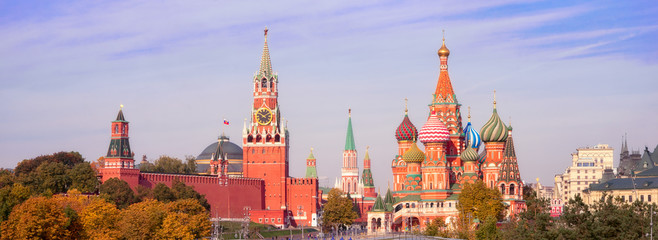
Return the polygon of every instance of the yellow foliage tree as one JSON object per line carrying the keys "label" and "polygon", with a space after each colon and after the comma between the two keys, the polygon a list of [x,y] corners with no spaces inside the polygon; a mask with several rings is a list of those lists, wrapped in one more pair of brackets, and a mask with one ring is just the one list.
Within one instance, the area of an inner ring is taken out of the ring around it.
{"label": "yellow foliage tree", "polygon": [[504,206],[502,202],[502,195],[498,190],[489,188],[481,181],[470,184],[468,183],[464,184],[462,191],[458,199],[459,202],[458,207],[460,219],[471,221],[478,218],[481,222],[490,217],[499,220],[501,220],[503,216]]}
{"label": "yellow foliage tree", "polygon": [[68,218],[59,204],[55,201],[49,198],[43,197],[33,197],[14,208],[7,221],[3,222],[1,226],[2,234],[2,239],[69,239],[72,237],[69,229],[67,228],[70,223]]}
{"label": "yellow foliage tree", "polygon": [[122,238],[138,240],[149,239],[156,239],[156,235],[159,231],[162,225],[163,221],[167,214],[165,207],[165,204],[153,199],[147,199],[141,202],[133,204],[120,212],[121,219],[119,223],[119,228],[122,234]]}
{"label": "yellow foliage tree", "polygon": [[211,224],[209,220],[208,214],[203,206],[195,199],[182,199],[167,204],[166,208],[168,212],[158,233],[158,238],[163,239],[198,239],[210,235]]}
{"label": "yellow foliage tree", "polygon": [[117,225],[120,219],[120,212],[115,205],[101,198],[95,198],[80,212],[80,219],[86,236],[90,239],[118,239],[121,235]]}

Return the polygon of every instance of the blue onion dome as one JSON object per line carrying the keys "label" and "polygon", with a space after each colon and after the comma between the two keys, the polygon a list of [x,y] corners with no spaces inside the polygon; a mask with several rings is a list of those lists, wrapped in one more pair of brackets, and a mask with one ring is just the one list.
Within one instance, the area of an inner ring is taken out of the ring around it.
{"label": "blue onion dome", "polygon": [[417,146],[416,142],[414,142],[409,150],[406,151],[403,155],[403,160],[407,163],[420,163],[424,161],[425,159],[425,155]]}
{"label": "blue onion dome", "polygon": [[464,131],[466,143],[466,144],[475,149],[478,149],[480,146],[482,141],[481,140],[480,134],[474,129],[470,121],[470,119],[465,128]]}
{"label": "blue onion dome", "polygon": [[471,145],[467,145],[469,146],[462,152],[460,156],[462,161],[477,161],[478,157],[479,157],[477,151],[472,148]]}
{"label": "blue onion dome", "polygon": [[491,117],[486,124],[482,127],[481,132],[481,137],[482,141],[487,142],[505,142],[508,135],[508,131],[507,127],[504,123],[500,118],[494,105],[493,113]]}
{"label": "blue onion dome", "polygon": [[395,135],[397,140],[400,141],[416,141],[416,140],[418,136],[418,132],[416,128],[409,119],[408,114],[405,113],[404,119],[403,120],[396,130]]}

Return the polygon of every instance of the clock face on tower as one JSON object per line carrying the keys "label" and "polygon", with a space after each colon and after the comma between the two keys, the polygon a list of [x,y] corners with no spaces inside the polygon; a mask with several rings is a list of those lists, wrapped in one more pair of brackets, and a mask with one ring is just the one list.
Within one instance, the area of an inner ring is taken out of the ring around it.
{"label": "clock face on tower", "polygon": [[261,125],[266,125],[270,123],[272,119],[272,111],[269,109],[265,107],[262,107],[257,110],[255,114],[256,121]]}

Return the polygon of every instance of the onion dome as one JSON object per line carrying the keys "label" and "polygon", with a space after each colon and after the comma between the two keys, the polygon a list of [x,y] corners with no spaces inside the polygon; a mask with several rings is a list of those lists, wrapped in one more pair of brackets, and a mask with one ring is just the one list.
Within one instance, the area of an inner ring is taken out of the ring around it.
{"label": "onion dome", "polygon": [[444,123],[441,122],[437,115],[431,114],[424,126],[421,129],[419,133],[418,138],[423,144],[430,143],[435,143],[444,142],[448,140],[450,134],[446,127]]}
{"label": "onion dome", "polygon": [[481,139],[480,135],[473,127],[471,123],[470,108],[469,106],[469,109],[468,122],[464,130],[466,144],[475,149],[478,149],[481,144]]}
{"label": "onion dome", "polygon": [[414,142],[409,150],[406,151],[403,156],[403,160],[407,163],[420,163],[424,161],[425,159],[425,154],[418,148],[416,143]]}
{"label": "onion dome", "polygon": [[418,136],[418,132],[416,128],[409,119],[408,115],[406,112],[403,120],[396,130],[395,135],[397,140],[400,141],[414,141],[416,140]]}
{"label": "onion dome", "polygon": [[438,55],[441,57],[448,57],[450,53],[449,49],[446,47],[445,42],[445,36],[443,39],[443,43],[441,47],[438,51]]}
{"label": "onion dome", "polygon": [[507,127],[504,123],[500,118],[497,112],[496,106],[495,95],[494,91],[494,106],[493,113],[491,117],[488,121],[482,128],[480,132],[481,133],[482,141],[487,142],[505,142],[508,135],[508,131]]}
{"label": "onion dome", "polygon": [[462,161],[477,161],[478,157],[479,157],[477,151],[472,148],[471,145],[467,145],[469,146],[462,152],[460,156]]}

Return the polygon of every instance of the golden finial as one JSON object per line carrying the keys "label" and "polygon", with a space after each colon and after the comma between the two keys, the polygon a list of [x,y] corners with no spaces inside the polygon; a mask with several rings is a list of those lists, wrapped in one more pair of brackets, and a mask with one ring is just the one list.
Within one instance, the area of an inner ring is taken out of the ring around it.
{"label": "golden finial", "polygon": [[264,33],[265,38],[267,38],[268,29],[267,26],[265,26]]}
{"label": "golden finial", "polygon": [[472,107],[468,106],[468,122],[471,122],[471,108]]}
{"label": "golden finial", "polygon": [[539,182],[539,178],[536,178],[536,182],[538,183]]}
{"label": "golden finial", "polygon": [[444,46],[445,44],[445,29],[442,30],[442,36]]}
{"label": "golden finial", "polygon": [[120,104],[120,110],[125,106],[122,104]]}
{"label": "golden finial", "polygon": [[370,147],[371,146],[366,146],[366,151],[368,151]]}
{"label": "golden finial", "polygon": [[405,100],[405,115],[408,114],[408,107],[407,109],[408,99],[407,98],[403,99]]}
{"label": "golden finial", "polygon": [[351,117],[351,108],[349,108],[348,111],[348,117]]}
{"label": "golden finial", "polygon": [[446,46],[445,43],[445,30],[443,30],[443,34],[442,45],[438,51],[438,55],[441,57],[448,57],[450,53],[450,52]]}
{"label": "golden finial", "polygon": [[511,128],[512,124],[512,118],[513,117],[509,116],[509,125]]}
{"label": "golden finial", "polygon": [[496,109],[496,90],[494,90],[493,93],[494,93],[493,97],[493,101],[494,109]]}
{"label": "golden finial", "polygon": [[313,153],[313,147],[310,148],[311,154]]}

